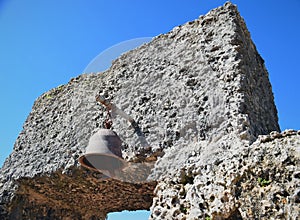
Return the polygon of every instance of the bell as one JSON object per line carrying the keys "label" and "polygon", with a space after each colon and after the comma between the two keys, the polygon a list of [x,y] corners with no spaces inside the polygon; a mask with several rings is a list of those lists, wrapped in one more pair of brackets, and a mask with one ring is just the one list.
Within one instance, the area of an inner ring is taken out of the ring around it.
{"label": "bell", "polygon": [[121,145],[122,141],[115,132],[109,129],[100,129],[90,137],[88,145],[86,149],[86,153],[79,158],[79,161],[81,165],[89,169],[99,171],[104,174],[110,177],[115,177],[117,173],[121,172],[127,165],[126,161],[122,159]]}

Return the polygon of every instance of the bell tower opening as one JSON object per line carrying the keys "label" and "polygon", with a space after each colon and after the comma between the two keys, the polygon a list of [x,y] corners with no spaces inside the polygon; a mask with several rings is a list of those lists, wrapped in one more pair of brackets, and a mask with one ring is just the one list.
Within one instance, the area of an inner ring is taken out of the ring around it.
{"label": "bell tower opening", "polygon": [[107,220],[146,220],[148,219],[150,215],[150,211],[146,210],[126,211],[128,210],[120,212],[113,212],[108,214],[107,216]]}

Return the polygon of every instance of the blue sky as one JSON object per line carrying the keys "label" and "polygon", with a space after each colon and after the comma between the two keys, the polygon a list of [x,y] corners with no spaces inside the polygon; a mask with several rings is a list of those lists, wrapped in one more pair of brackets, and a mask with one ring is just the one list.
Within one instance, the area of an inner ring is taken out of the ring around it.
{"label": "blue sky", "polygon": [[[212,9],[225,3],[225,1],[215,0],[109,0],[0,0],[0,72],[1,76],[0,97],[1,104],[0,113],[0,166],[12,150],[14,142],[22,128],[22,126],[32,107],[34,100],[44,92],[61,84],[67,83],[71,78],[81,74],[89,62],[101,52],[118,43],[135,38],[155,36],[169,31],[176,26],[197,18]],[[266,66],[269,72],[279,116],[280,125],[282,130],[289,128],[300,129],[300,91],[299,87],[300,79],[299,69],[300,9],[300,0],[292,0],[284,2],[253,0],[249,1],[241,0],[233,1],[237,6],[245,20],[254,42],[265,61]],[[120,216],[114,219],[126,219]],[[142,216],[137,219],[142,220]]]}

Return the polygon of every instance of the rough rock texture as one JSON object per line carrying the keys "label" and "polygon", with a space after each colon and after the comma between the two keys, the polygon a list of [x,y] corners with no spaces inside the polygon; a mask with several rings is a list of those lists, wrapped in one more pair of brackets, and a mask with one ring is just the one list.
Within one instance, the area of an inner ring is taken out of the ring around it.
{"label": "rough rock texture", "polygon": [[[257,52],[244,23],[235,6],[228,2],[225,5],[211,11],[206,15],[155,38],[149,43],[126,53],[114,61],[110,69],[102,73],[85,74],[73,79],[67,84],[51,90],[37,99],[14,146],[14,150],[6,161],[0,173],[0,219],[6,219],[103,219],[108,212],[125,210],[152,209],[151,219],[223,219],[296,218],[299,208],[299,133],[290,131],[279,135],[278,120],[271,87],[263,60]],[[135,119],[145,136],[148,147],[141,143],[133,128],[117,114],[113,115],[113,128],[123,140],[123,158],[132,164],[145,165],[143,169],[128,170],[128,179],[121,181],[114,179],[106,179],[103,175],[83,169],[78,163],[78,158],[83,152],[90,136],[95,129],[102,127],[106,116],[104,108],[94,100],[97,94],[101,94]],[[157,160],[147,181],[139,181],[141,175],[149,174],[150,167],[145,162]],[[272,135],[259,137],[273,131]]]}
{"label": "rough rock texture", "polygon": [[202,166],[191,164],[185,167],[173,177],[160,182],[156,189],[156,196],[153,201],[151,219],[203,219],[207,218],[212,219],[298,219],[300,211],[300,142],[300,132],[289,130],[282,133],[274,132],[269,135],[261,136],[248,148],[243,150],[238,154],[220,161],[216,164],[209,164]]}
{"label": "rough rock texture", "polygon": [[33,178],[24,178],[20,181],[20,186],[12,202],[8,207],[10,213],[10,218],[15,219],[79,219],[105,219],[106,213],[111,212],[120,211],[120,207],[127,210],[144,209],[149,209],[152,203],[153,194],[156,184],[155,182],[150,183],[138,184],[126,183],[110,179],[103,180],[98,172],[91,172],[80,170],[72,171],[72,175],[64,175],[59,171],[51,174],[51,176],[44,176]]}

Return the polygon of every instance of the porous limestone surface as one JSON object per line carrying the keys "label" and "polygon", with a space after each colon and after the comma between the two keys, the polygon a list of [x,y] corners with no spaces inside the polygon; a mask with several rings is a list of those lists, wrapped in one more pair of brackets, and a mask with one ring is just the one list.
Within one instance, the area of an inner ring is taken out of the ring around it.
{"label": "porous limestone surface", "polygon": [[298,219],[300,211],[300,131],[287,130],[282,133],[273,132],[269,135],[261,136],[248,148],[240,152],[240,154],[229,157],[212,165],[198,166],[194,164],[184,168],[172,178],[168,178],[158,184],[156,188],[154,201],[151,210],[152,213],[150,219],[194,219],[292,219]]}
{"label": "porous limestone surface", "polygon": [[[204,216],[202,210],[209,206],[205,203],[200,204],[201,190],[201,178],[230,180],[230,172],[248,150],[256,146],[253,142],[262,134],[268,134],[272,131],[279,131],[277,114],[271,87],[263,60],[258,53],[242,18],[233,4],[228,3],[195,20],[175,28],[168,33],[157,36],[150,42],[134,50],[127,52],[114,61],[110,69],[102,73],[84,74],[72,79],[69,83],[50,90],[36,100],[32,109],[15,144],[13,152],[6,160],[0,172],[0,213],[0,217],[20,215],[20,209],[31,210],[30,215],[48,213],[62,217],[73,212],[79,207],[70,205],[51,209],[52,200],[42,200],[38,198],[53,198],[58,175],[72,183],[73,177],[79,188],[91,183],[76,182],[74,174],[82,170],[78,162],[79,156],[83,154],[89,138],[95,130],[102,127],[106,118],[106,109],[94,99],[99,94],[135,119],[145,138],[145,142],[141,143],[139,137],[131,125],[116,113],[112,112],[113,129],[123,141],[122,150],[123,158],[129,162],[143,162],[158,159],[146,182],[121,182],[117,180],[111,180],[110,184],[117,184],[120,191],[107,190],[108,196],[98,195],[103,199],[102,203],[109,203],[113,196],[128,200],[131,206],[125,206],[123,202],[114,207],[114,211],[142,209],[150,208],[151,204],[143,205],[142,201],[153,199],[152,218],[161,219],[165,216],[172,216],[176,219]],[[232,208],[236,204],[229,191],[225,204],[220,202],[223,186],[215,184],[205,190],[215,194],[211,198],[214,209],[210,210],[206,215],[229,216],[236,210],[237,215],[245,213],[241,210]],[[179,192],[190,192],[183,198],[168,202],[168,198]],[[57,199],[58,204],[75,200],[71,193]],[[215,176],[214,172],[223,173],[219,168],[221,163],[225,164],[225,169],[229,176]],[[93,218],[102,219],[109,210],[100,210]],[[42,182],[50,188],[44,192],[34,185]],[[24,191],[28,186],[37,198],[30,198]],[[87,173],[90,182],[99,182],[99,178]],[[94,209],[86,205],[81,212],[91,213]],[[83,190],[88,198],[92,198],[93,191]],[[23,198],[26,202],[21,206],[17,205],[18,198]],[[158,181],[157,196],[151,192]],[[134,189],[139,188],[144,189],[139,197]],[[166,209],[165,204],[176,211],[175,215]],[[38,207],[43,207],[43,212],[33,208],[32,202]],[[80,213],[74,217],[80,219]],[[140,172],[132,172],[135,176]],[[132,200],[128,193],[133,195]]]}
{"label": "porous limestone surface", "polygon": [[[159,159],[150,178],[158,179],[166,175],[173,175],[174,170],[179,169],[188,161],[199,160],[200,156],[203,164],[212,163],[220,157],[238,152],[241,148],[253,142],[259,134],[266,134],[274,130],[279,131],[276,108],[274,104],[272,90],[263,61],[252,42],[243,20],[240,16],[235,6],[229,3],[222,7],[214,10],[196,20],[179,27],[175,27],[171,32],[157,37],[150,43],[139,48],[139,54],[134,51],[125,54],[113,63],[110,74],[100,90],[100,94],[108,96],[122,109],[137,120],[145,134],[147,140],[153,151],[164,149],[165,156]],[[141,148],[136,136],[127,124],[120,117],[116,117],[114,127],[118,134],[122,136],[130,148],[124,152],[130,157],[131,152],[137,153]],[[119,89],[113,90],[116,85],[120,85]]]}

